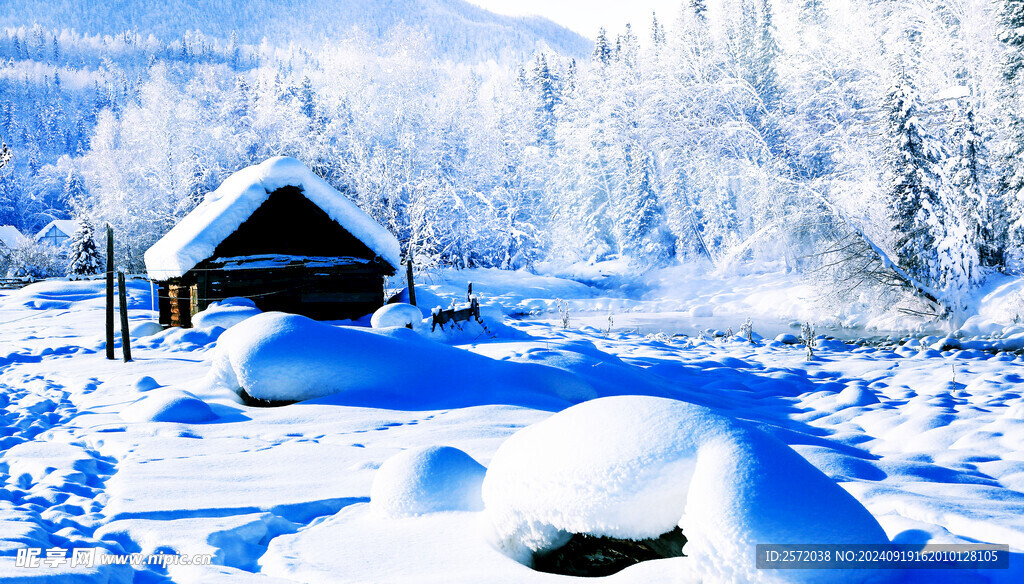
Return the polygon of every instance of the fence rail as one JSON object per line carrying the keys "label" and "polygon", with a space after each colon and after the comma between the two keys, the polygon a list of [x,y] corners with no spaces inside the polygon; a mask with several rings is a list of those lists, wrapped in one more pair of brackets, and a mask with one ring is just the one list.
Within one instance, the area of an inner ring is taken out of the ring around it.
{"label": "fence rail", "polygon": [[0,289],[13,290],[22,288],[34,282],[34,279],[26,278],[0,278]]}

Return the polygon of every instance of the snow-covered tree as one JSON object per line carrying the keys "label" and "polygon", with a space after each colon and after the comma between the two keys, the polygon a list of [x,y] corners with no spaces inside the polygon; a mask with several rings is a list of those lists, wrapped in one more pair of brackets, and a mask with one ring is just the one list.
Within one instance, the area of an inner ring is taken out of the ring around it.
{"label": "snow-covered tree", "polygon": [[538,53],[534,64],[532,77],[535,103],[534,116],[538,134],[537,141],[539,145],[550,147],[554,146],[555,111],[558,100],[558,92],[556,86],[556,80],[549,67],[547,59],[543,53]]}
{"label": "snow-covered tree", "polygon": [[592,57],[595,62],[606,65],[611,61],[612,55],[612,49],[608,42],[606,29],[601,27],[596,38]]}
{"label": "snow-covered tree", "polygon": [[947,175],[954,198],[952,205],[963,222],[971,245],[976,248],[981,265],[997,268],[1002,268],[1005,242],[1005,221],[997,200],[990,197],[988,188],[990,169],[988,165],[989,156],[985,140],[979,134],[973,102],[969,100],[962,106],[952,136],[954,154],[948,162]]}
{"label": "snow-covered tree", "polygon": [[910,276],[924,283],[932,283],[938,280],[934,227],[941,222],[943,215],[938,193],[939,179],[936,151],[930,137],[920,124],[921,104],[916,88],[903,68],[897,65],[895,80],[888,92],[885,102],[887,117],[887,141],[885,153],[887,197],[891,205],[891,218],[894,235],[895,260]]}
{"label": "snow-covered tree", "polygon": [[1008,213],[1010,242],[1007,249],[1012,251],[1010,261],[1015,264],[1024,263],[1024,255],[1020,251],[1024,242],[1024,90],[1020,87],[1024,81],[1024,0],[1002,0],[999,21],[1001,29],[998,37],[1006,49],[1002,69],[1002,102],[1005,119],[1005,150],[1002,161],[997,195],[1002,201]]}
{"label": "snow-covered tree", "polygon": [[10,162],[13,157],[13,154],[11,150],[7,145],[5,141],[4,143],[0,143],[0,168],[4,167]]}
{"label": "snow-covered tree", "polygon": [[702,20],[706,18],[707,8],[706,4],[706,0],[689,0],[689,4],[691,9],[696,17]]}
{"label": "snow-covered tree", "polygon": [[84,276],[96,274],[102,270],[103,262],[103,257],[99,250],[95,240],[94,228],[88,218],[83,216],[78,219],[76,229],[69,243],[67,273],[72,276]]}
{"label": "snow-covered tree", "polygon": [[624,192],[616,210],[616,230],[622,254],[631,258],[640,265],[646,267],[662,265],[675,257],[674,240],[666,227],[664,214],[653,180],[653,164],[650,155],[633,146],[626,151],[626,162],[629,174],[627,182],[624,186]]}

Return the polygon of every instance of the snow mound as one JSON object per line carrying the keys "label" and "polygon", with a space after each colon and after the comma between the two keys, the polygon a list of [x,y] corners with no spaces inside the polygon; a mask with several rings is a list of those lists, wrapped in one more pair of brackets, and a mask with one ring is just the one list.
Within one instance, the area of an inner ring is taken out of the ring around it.
{"label": "snow mound", "polygon": [[218,338],[226,330],[218,325],[204,328],[192,328],[170,327],[158,333],[143,338],[138,341],[137,346],[141,348],[152,349],[161,348],[169,350],[188,352],[208,349]]}
{"label": "snow mound", "polygon": [[798,337],[792,334],[786,333],[782,333],[775,337],[775,341],[781,343],[789,345],[794,345],[799,343]]}
{"label": "snow mound", "polygon": [[851,385],[844,389],[837,395],[835,405],[839,407],[868,406],[868,405],[881,403],[874,391],[866,387],[859,385]]}
{"label": "snow mound", "polygon": [[138,392],[146,392],[161,386],[152,376],[142,376],[136,380],[133,386]]}
{"label": "snow mound", "polygon": [[196,314],[192,318],[193,327],[204,328],[219,326],[227,329],[244,320],[263,312],[255,306],[252,300],[245,298],[229,298],[222,301],[212,303],[204,310]]}
{"label": "snow mound", "polygon": [[214,353],[211,382],[235,391],[242,389],[253,398],[276,401],[301,401],[337,394],[346,405],[384,406],[401,408],[438,407],[490,403],[518,404],[547,409],[558,409],[596,396],[593,388],[569,373],[540,365],[503,362],[428,340],[411,330],[400,328],[373,330],[355,327],[332,326],[302,316],[275,312],[269,312],[252,317],[226,331],[218,340]]}
{"label": "snow mound", "polygon": [[371,506],[375,512],[386,517],[401,517],[443,511],[478,511],[482,509],[481,486],[486,469],[466,453],[456,448],[444,446],[432,446],[406,450],[387,460],[376,473],[371,490]]}
{"label": "snow mound", "polygon": [[153,321],[145,321],[134,326],[131,331],[131,336],[134,338],[138,338],[150,336],[161,332],[165,329],[160,323]]}
{"label": "snow mound", "polygon": [[410,304],[402,303],[387,304],[375,311],[371,318],[371,326],[376,329],[394,327],[407,327],[418,328],[423,320],[423,315],[419,308]]}
{"label": "snow mound", "polygon": [[1003,325],[980,315],[973,315],[967,319],[957,332],[964,336],[988,336],[1001,333],[1004,327]]}
{"label": "snow mound", "polygon": [[148,395],[135,403],[122,413],[122,417],[129,421],[140,422],[157,422],[200,423],[210,421],[218,417],[206,403],[188,392],[178,391],[167,391]]}
{"label": "snow mound", "polygon": [[[513,435],[497,450],[483,483],[483,499],[500,548],[514,558],[527,564],[534,553],[558,548],[574,533],[630,539],[655,538],[679,525],[689,540],[684,551],[708,581],[756,581],[759,577],[754,566],[755,543],[885,543],[889,541],[876,520],[857,500],[785,444],[772,437],[701,406],[659,397],[620,396],[598,399],[574,406]],[[822,577],[808,570],[789,578]]]}
{"label": "snow mound", "polygon": [[145,253],[145,262],[149,276],[161,280],[182,276],[203,260],[212,256],[217,246],[235,231],[278,189],[289,186],[300,187],[304,196],[319,207],[384,260],[397,269],[400,264],[399,244],[396,238],[348,199],[294,158],[286,157],[274,157],[260,164],[243,169],[230,176],[217,190],[207,195],[200,204]]}

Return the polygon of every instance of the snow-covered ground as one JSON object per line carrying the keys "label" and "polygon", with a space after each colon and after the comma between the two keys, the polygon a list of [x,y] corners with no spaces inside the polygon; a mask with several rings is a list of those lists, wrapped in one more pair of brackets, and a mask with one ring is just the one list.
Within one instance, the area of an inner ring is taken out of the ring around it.
{"label": "snow-covered ground", "polygon": [[[814,360],[806,361],[804,348],[768,340],[750,344],[738,337],[699,339],[693,327],[737,330],[745,317],[767,321],[817,320],[821,315],[785,277],[768,275],[702,281],[668,273],[637,300],[615,286],[593,287],[563,279],[497,271],[472,271],[432,275],[418,290],[421,307],[464,300],[468,280],[484,306],[486,329],[473,323],[457,335],[396,328],[348,327],[259,312],[243,303],[226,303],[200,319],[207,328],[154,332],[148,283],[129,284],[134,362],[105,360],[101,282],[44,282],[0,297],[0,574],[5,581],[99,582],[557,582],[568,577],[536,572],[528,566],[531,551],[549,549],[574,531],[618,537],[651,537],[678,524],[689,539],[682,557],[643,562],[605,579],[609,582],[859,581],[888,576],[915,582],[1020,582],[1024,568],[1024,359],[1007,349],[1018,333],[1007,308],[1018,294],[1019,281],[995,281],[983,295],[979,316],[958,349],[939,337],[885,347],[855,346],[821,338]],[[1009,570],[881,573],[753,570],[752,543],[792,543],[801,533],[813,542],[1008,543],[1013,551]],[[105,549],[110,553],[212,554],[210,566],[16,567],[17,551],[24,548]],[[685,336],[628,333],[632,318],[657,323],[669,313],[687,316]],[[270,400],[312,398],[281,407],[249,407],[233,392],[240,386]],[[558,301],[569,308],[569,328],[562,328]]]}

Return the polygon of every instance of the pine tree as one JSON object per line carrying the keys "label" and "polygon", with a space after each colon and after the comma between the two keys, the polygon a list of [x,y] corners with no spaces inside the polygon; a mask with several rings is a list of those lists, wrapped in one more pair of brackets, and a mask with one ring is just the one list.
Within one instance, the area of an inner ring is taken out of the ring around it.
{"label": "pine tree", "polygon": [[698,20],[702,21],[706,20],[706,16],[707,8],[705,0],[689,0],[691,9]]}
{"label": "pine tree", "polygon": [[802,0],[799,11],[799,19],[802,23],[819,25],[824,23],[826,17],[825,0]]}
{"label": "pine tree", "polygon": [[593,56],[593,60],[604,65],[610,63],[612,56],[612,50],[608,42],[605,28],[601,27],[599,30],[592,56]]}
{"label": "pine tree", "polygon": [[919,126],[920,102],[917,91],[901,66],[895,80],[886,97],[885,109],[888,113],[888,141],[885,152],[885,160],[887,168],[888,198],[892,206],[890,215],[895,236],[895,258],[898,265],[917,281],[930,285],[937,281],[936,238],[932,228],[943,216],[937,190],[938,178],[935,152],[924,129]]}
{"label": "pine tree", "polygon": [[1024,0],[1003,0],[999,17],[1002,30],[998,37],[1006,49],[1002,70],[1003,87],[1001,95],[1007,133],[1005,153],[1001,163],[1001,171],[996,195],[1007,212],[1009,239],[1008,250],[1014,250],[1011,257],[1004,258],[1008,262],[1021,263],[1024,259],[1020,251],[1024,242],[1024,94],[1020,86],[1024,81]]}
{"label": "pine tree", "polygon": [[781,51],[775,38],[776,32],[769,0],[761,0],[760,17],[755,43],[757,52],[754,59],[751,74],[752,84],[759,94],[766,109],[770,111],[777,108],[781,95],[781,91],[775,66]]}
{"label": "pine tree", "polygon": [[969,101],[964,106],[953,133],[953,141],[957,150],[949,165],[948,175],[955,198],[954,205],[965,223],[966,232],[977,250],[981,265],[997,268],[1002,268],[1005,240],[1005,226],[998,200],[990,198],[986,186],[990,169],[987,165],[988,153],[984,141],[978,132],[973,103]]}
{"label": "pine tree", "polygon": [[746,0],[741,3],[742,13],[739,20],[739,28],[736,32],[738,45],[736,58],[743,76],[757,95],[757,99],[745,107],[747,119],[758,132],[771,153],[777,155],[784,155],[784,138],[779,124],[780,112],[783,91],[779,81],[776,66],[781,50],[775,38],[777,33],[774,26],[769,0]]}
{"label": "pine tree", "polygon": [[61,195],[61,205],[74,207],[82,203],[82,200],[85,194],[85,188],[80,174],[72,169],[66,176]]}
{"label": "pine tree", "polygon": [[95,240],[94,229],[87,217],[79,217],[77,228],[70,241],[69,258],[67,269],[68,274],[72,276],[85,276],[99,273],[102,267],[103,259]]}
{"label": "pine tree", "polygon": [[665,44],[665,27],[658,21],[656,13],[652,13],[652,19],[651,36],[652,42],[656,47]]}
{"label": "pine tree", "polygon": [[298,98],[300,105],[300,110],[309,120],[313,121],[317,119],[316,104],[316,98],[315,93],[312,87],[312,82],[308,76],[304,76],[300,87],[298,91]]}
{"label": "pine tree", "polygon": [[653,166],[650,154],[640,153],[638,148],[632,147],[626,151],[626,161],[629,174],[623,198],[617,211],[618,218],[616,227],[621,253],[632,258],[636,262],[645,266],[653,266],[662,265],[675,255],[674,242],[665,225],[665,213],[659,201],[652,177]]}
{"label": "pine tree", "polygon": [[538,144],[554,148],[555,117],[555,108],[558,98],[554,78],[548,66],[547,61],[543,53],[538,53],[533,70],[533,81],[536,103],[534,115],[538,134],[537,140]]}

